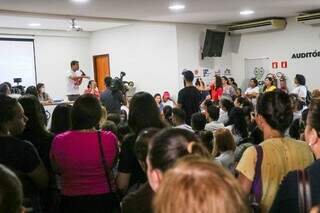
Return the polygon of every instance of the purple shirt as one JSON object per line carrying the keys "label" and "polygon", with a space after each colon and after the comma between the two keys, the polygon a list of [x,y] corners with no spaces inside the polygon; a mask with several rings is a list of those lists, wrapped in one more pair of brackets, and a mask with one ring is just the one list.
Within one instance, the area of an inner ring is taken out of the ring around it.
{"label": "purple shirt", "polygon": [[[97,132],[68,131],[68,132],[63,133],[56,136],[53,141],[50,154],[52,160],[56,163],[61,174],[62,182],[62,194],[67,196],[90,195],[96,195],[110,192],[101,159],[98,140],[98,136]],[[114,160],[115,160],[117,152],[117,139],[115,135],[110,132],[101,131],[102,144],[104,153],[108,167],[111,168]]]}

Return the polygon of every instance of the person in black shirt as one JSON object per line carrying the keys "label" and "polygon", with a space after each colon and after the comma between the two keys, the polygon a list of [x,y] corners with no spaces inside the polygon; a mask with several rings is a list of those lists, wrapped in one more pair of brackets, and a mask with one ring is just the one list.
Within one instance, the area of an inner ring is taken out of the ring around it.
{"label": "person in black shirt", "polygon": [[[320,140],[320,99],[314,99],[309,107],[309,111],[307,119],[306,126],[304,133],[306,141],[311,148],[316,158],[316,160],[308,167],[303,171],[309,175],[309,179],[311,194],[311,205],[312,207],[320,204]],[[299,203],[298,176],[298,171],[292,171],[284,178],[280,186],[272,207],[270,212],[284,212],[297,213],[301,212],[299,207]]]}
{"label": "person in black shirt", "polygon": [[183,71],[184,80],[185,88],[184,88],[179,91],[178,98],[178,107],[182,109],[186,112],[186,122],[189,126],[191,123],[191,118],[192,114],[193,114],[200,111],[200,106],[202,99],[201,93],[199,91],[193,84],[194,75],[193,75],[192,71],[188,70]]}
{"label": "person in black shirt", "polygon": [[[145,182],[139,189],[134,192],[130,193],[123,199],[122,204],[122,213],[152,213],[152,201],[154,193],[150,186],[148,182]],[[148,128],[141,131],[135,143],[134,151],[140,165],[144,172],[147,172],[147,159],[148,145],[152,138],[160,129],[154,128]]]}
{"label": "person in black shirt", "polygon": [[108,113],[120,113],[122,104],[126,105],[126,101],[125,97],[116,82],[114,82],[114,87],[111,87],[112,81],[116,81],[110,77],[106,77],[105,79],[105,83],[106,89],[101,95],[100,100],[102,104],[107,110]]}
{"label": "person in black shirt", "polygon": [[22,106],[15,99],[1,95],[0,96],[0,163],[6,166],[15,172],[19,176],[24,188],[24,197],[29,199],[25,199],[24,206],[34,208],[33,212],[42,212],[39,202],[38,189],[47,187],[48,183],[48,177],[47,172],[37,152],[32,144],[18,139],[13,136],[21,134],[25,127],[26,121],[28,120],[24,113]]}
{"label": "person in black shirt", "polygon": [[35,147],[48,172],[50,178],[49,185],[50,190],[48,189],[41,191],[41,199],[44,212],[50,213],[53,207],[52,200],[52,194],[57,194],[58,189],[57,189],[55,177],[52,169],[49,157],[50,147],[51,149],[51,143],[53,139],[54,135],[50,133],[45,129],[45,125],[42,121],[41,116],[41,104],[37,97],[30,95],[25,95],[20,97],[18,101],[22,105],[25,114],[28,118],[25,128],[23,132],[17,136],[19,139],[26,140],[32,143]]}
{"label": "person in black shirt", "polygon": [[147,179],[145,174],[141,168],[137,159],[134,153],[134,149],[136,138],[140,131],[148,127],[163,128],[164,126],[163,122],[161,121],[159,109],[152,95],[148,93],[144,92],[139,92],[134,95],[130,103],[129,112],[129,116],[128,123],[131,130],[131,133],[126,136],[122,144],[121,151],[119,157],[119,161],[117,181],[118,187],[124,194],[128,191],[133,191],[137,189],[141,185],[146,182]]}

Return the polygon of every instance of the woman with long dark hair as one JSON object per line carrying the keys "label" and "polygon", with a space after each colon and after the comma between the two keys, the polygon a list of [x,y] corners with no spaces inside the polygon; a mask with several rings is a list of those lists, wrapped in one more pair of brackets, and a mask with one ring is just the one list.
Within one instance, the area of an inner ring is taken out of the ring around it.
{"label": "woman with long dark hair", "polygon": [[216,75],[215,77],[214,84],[213,84],[209,87],[211,87],[211,98],[214,102],[218,102],[220,99],[223,93],[223,87],[222,80],[220,76]]}
{"label": "woman with long dark hair", "polygon": [[263,89],[263,92],[271,92],[276,90],[277,89],[275,85],[274,87],[274,82],[272,77],[266,77],[265,80],[265,85]]}
{"label": "woman with long dark hair", "polygon": [[124,195],[128,190],[132,191],[136,190],[139,186],[146,182],[147,179],[138,162],[133,149],[135,144],[136,138],[140,131],[146,128],[152,127],[159,128],[163,128],[164,124],[161,119],[160,111],[152,95],[148,93],[144,92],[140,92],[135,94],[131,100],[129,110],[129,115],[128,124],[131,130],[131,134],[127,135],[124,140],[121,148],[121,152],[119,158],[119,165],[118,170],[117,183],[119,188]]}
{"label": "woman with long dark hair", "polygon": [[38,94],[38,96],[37,96],[39,100],[42,104],[49,104],[53,102],[53,101],[50,97],[45,91],[45,85],[42,83],[38,83],[36,87]]}
{"label": "woman with long dark hair", "polygon": [[222,76],[221,79],[222,79],[223,91],[223,96],[230,97],[228,98],[234,99],[232,98],[236,97],[236,92],[234,88],[230,85],[229,86],[229,81],[227,77],[226,76]]}
{"label": "woman with long dark hair", "polygon": [[58,190],[56,184],[49,157],[50,148],[54,135],[46,130],[45,125],[42,120],[41,108],[41,104],[36,96],[30,95],[26,95],[19,98],[19,102],[23,108],[25,114],[28,118],[24,131],[17,137],[22,140],[26,140],[32,143],[35,147],[38,152],[40,157],[44,163],[49,175],[49,188],[42,191],[41,198],[43,202],[43,208],[44,212],[50,212],[54,205],[51,200],[53,194],[56,194]]}
{"label": "woman with long dark hair", "polygon": [[24,206],[33,210],[33,212],[38,213],[43,212],[41,206],[39,189],[47,188],[48,184],[48,177],[47,172],[34,146],[29,142],[16,138],[16,136],[21,134],[24,130],[28,118],[24,115],[24,111],[21,105],[17,100],[0,94],[0,163],[14,170],[18,175],[23,185],[24,199]]}
{"label": "woman with long dark hair", "polygon": [[99,90],[97,86],[97,84],[94,80],[90,80],[88,83],[87,88],[84,93],[87,94],[91,94],[97,97],[98,98],[100,98],[100,94]]}

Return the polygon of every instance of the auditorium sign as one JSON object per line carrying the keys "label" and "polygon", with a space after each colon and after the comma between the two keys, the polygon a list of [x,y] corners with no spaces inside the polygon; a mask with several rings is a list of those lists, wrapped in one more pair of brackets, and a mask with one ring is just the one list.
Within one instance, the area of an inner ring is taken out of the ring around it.
{"label": "auditorium sign", "polygon": [[292,59],[308,58],[313,58],[320,57],[320,51],[315,50],[314,52],[307,52],[299,53],[295,53],[292,55]]}

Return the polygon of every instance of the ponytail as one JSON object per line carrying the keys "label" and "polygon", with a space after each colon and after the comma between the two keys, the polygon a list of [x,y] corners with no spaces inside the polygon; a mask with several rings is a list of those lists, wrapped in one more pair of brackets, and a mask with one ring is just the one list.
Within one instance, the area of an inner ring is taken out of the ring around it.
{"label": "ponytail", "polygon": [[203,157],[211,158],[210,157],[210,153],[208,151],[201,143],[192,141],[187,144],[187,150],[189,154],[198,156]]}
{"label": "ponytail", "polygon": [[154,167],[164,172],[174,164],[176,160],[182,157],[189,155],[195,155],[203,157],[210,158],[210,154],[195,135],[189,131],[184,129],[172,128],[168,128],[163,130],[156,134],[149,145],[148,157],[153,169]]}

